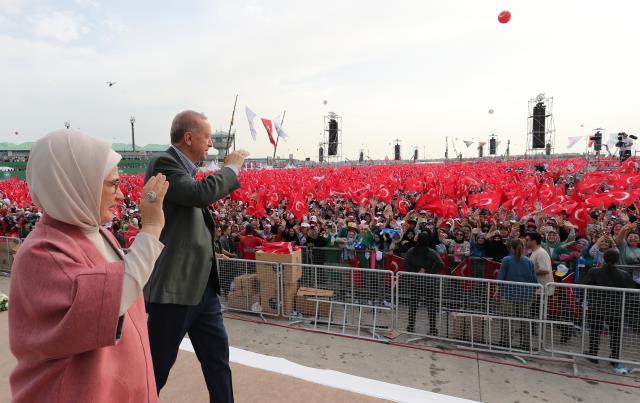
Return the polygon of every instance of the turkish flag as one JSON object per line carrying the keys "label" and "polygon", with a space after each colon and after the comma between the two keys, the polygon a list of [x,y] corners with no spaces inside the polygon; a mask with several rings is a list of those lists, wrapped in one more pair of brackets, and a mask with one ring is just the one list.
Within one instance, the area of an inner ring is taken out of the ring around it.
{"label": "turkish flag", "polygon": [[468,212],[468,207],[464,201],[461,201],[460,210],[461,218],[465,218],[468,217],[469,213]]}
{"label": "turkish flag", "polygon": [[298,221],[301,221],[303,216],[308,212],[308,207],[307,203],[301,195],[297,194],[291,199],[289,209],[293,214]]}
{"label": "turkish flag", "polygon": [[392,193],[387,187],[383,186],[376,192],[375,198],[380,201],[385,203],[389,203],[393,197]]}
{"label": "turkish flag", "polygon": [[498,278],[498,273],[500,269],[501,265],[500,263],[488,260],[484,260],[483,265],[484,263],[484,278],[491,280],[494,280]]}
{"label": "turkish flag", "polygon": [[609,203],[612,204],[624,205],[628,206],[634,203],[640,196],[640,189],[631,189],[633,190],[622,191],[618,191],[607,193],[609,199]]}
{"label": "turkish flag", "polygon": [[[452,271],[452,275],[460,277],[473,277],[473,273],[472,266],[470,258],[466,258],[460,262]],[[473,283],[470,281],[460,281],[459,285],[463,290],[468,291],[473,287]]]}
{"label": "turkish flag", "polygon": [[467,202],[470,207],[474,207],[481,208],[491,211],[497,211],[499,207],[503,195],[499,192],[483,192],[485,193],[474,194],[467,196]]}
{"label": "turkish flag", "polygon": [[125,244],[125,248],[130,248],[137,235],[140,231],[139,229],[130,225],[128,228],[127,232],[124,233]]}
{"label": "turkish flag", "polygon": [[[384,266],[385,270],[389,270],[393,272],[394,276],[397,275],[398,272],[403,271],[403,265],[404,259],[400,257],[393,255],[387,255],[385,259]],[[385,284],[388,285],[390,284],[391,280],[390,276],[385,276]]]}
{"label": "turkish flag", "polygon": [[555,195],[555,188],[556,187],[551,184],[547,183],[543,184],[538,191],[538,194],[541,201],[545,202],[552,199]]}
{"label": "turkish flag", "polygon": [[275,146],[275,142],[273,136],[273,122],[269,119],[261,118],[261,120],[268,134],[269,138],[271,144]]}
{"label": "turkish flag", "polygon": [[[431,202],[437,201],[433,194],[430,192],[422,194],[416,203],[414,210],[421,210],[425,209],[433,203]],[[439,208],[438,206],[437,208],[437,204],[431,207],[435,207],[440,210],[441,210],[441,203]]]}
{"label": "turkish flag", "polygon": [[267,206],[270,208],[276,208],[281,200],[281,196],[276,192],[272,192],[269,196],[268,198],[268,202]]}
{"label": "turkish flag", "polygon": [[588,214],[588,207],[584,203],[580,203],[573,212],[571,217],[569,221],[577,226],[578,226],[579,234],[583,235],[586,233],[586,229],[590,218]]}
{"label": "turkish flag", "polygon": [[407,207],[408,209],[408,203],[400,196],[399,195],[396,204],[396,208],[401,215],[406,215],[408,212]]}
{"label": "turkish flag", "polygon": [[607,208],[613,203],[611,199],[608,195],[608,193],[603,193],[605,194],[599,193],[601,194],[596,194],[585,198],[584,201],[585,205],[589,207],[602,208]]}

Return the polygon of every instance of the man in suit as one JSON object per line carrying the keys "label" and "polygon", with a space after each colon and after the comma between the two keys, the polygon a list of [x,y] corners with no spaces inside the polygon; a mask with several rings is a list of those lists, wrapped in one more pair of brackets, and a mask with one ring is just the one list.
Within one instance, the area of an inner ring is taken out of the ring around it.
{"label": "man in suit", "polygon": [[211,400],[217,402],[233,402],[232,377],[228,362],[229,354],[228,338],[223,322],[221,307],[218,297],[220,286],[213,247],[215,224],[208,207],[213,202],[226,196],[240,186],[237,175],[248,154],[244,151],[233,152],[225,158],[225,167],[201,181],[195,181],[196,163],[206,159],[211,143],[211,127],[204,115],[193,111],[185,111],[176,115],[171,126],[171,147],[151,161],[146,172],[146,179],[162,172],[170,183],[163,205],[166,224],[159,238],[165,247],[144,290],[149,315],[148,322],[149,336],[158,393],[166,383],[171,368],[175,362],[181,341],[187,333],[200,362]]}

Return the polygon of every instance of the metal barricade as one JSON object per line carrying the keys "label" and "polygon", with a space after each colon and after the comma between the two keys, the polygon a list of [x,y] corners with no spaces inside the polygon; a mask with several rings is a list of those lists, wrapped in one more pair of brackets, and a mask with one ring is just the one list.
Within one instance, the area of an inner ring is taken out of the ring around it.
{"label": "metal barricade", "polygon": [[396,330],[420,337],[429,337],[467,344],[484,351],[489,351],[534,354],[540,351],[542,313],[541,306],[543,290],[542,285],[535,283],[522,283],[444,275],[399,272],[397,279],[396,307],[395,316]]}
{"label": "metal barricade", "polygon": [[555,356],[556,354],[587,358],[593,361],[600,360],[640,365],[640,289],[603,287],[559,283],[548,283],[546,288],[544,349]]}
{"label": "metal barricade", "polygon": [[22,242],[19,238],[5,237],[0,237],[0,271],[8,276],[11,272],[13,261],[18,250]]}
{"label": "metal barricade", "polygon": [[310,250],[313,248],[305,246],[300,246],[302,263],[307,264],[311,264],[311,257]]}
{"label": "metal barricade", "polygon": [[392,302],[394,298],[393,273],[389,271],[333,266],[286,264],[282,265],[283,273],[301,271],[301,278],[297,290],[295,285],[287,285],[284,274],[283,315],[295,317],[309,322],[316,330],[332,333],[349,334],[365,338],[379,338],[381,331],[392,330],[393,310]]}
{"label": "metal barricade", "polygon": [[306,264],[336,266],[347,265],[347,257],[344,249],[332,247],[307,247],[307,259],[302,261]]}
{"label": "metal barricade", "polygon": [[279,264],[270,262],[239,259],[217,259],[217,266],[221,289],[221,301],[231,310],[241,311],[274,316],[280,315],[282,302],[281,293],[281,272]]}
{"label": "metal barricade", "polygon": [[640,271],[640,265],[617,265],[618,268],[622,270],[626,271],[633,276],[634,272],[639,271]]}

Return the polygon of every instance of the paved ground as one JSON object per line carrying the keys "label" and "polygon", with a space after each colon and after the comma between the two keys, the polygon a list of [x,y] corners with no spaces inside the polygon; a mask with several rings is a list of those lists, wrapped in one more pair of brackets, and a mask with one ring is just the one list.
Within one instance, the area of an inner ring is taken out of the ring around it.
{"label": "paved ground", "polygon": [[[226,324],[233,346],[260,353],[282,357],[303,365],[334,370],[378,380],[483,402],[600,402],[604,401],[637,402],[640,391],[640,378],[620,377],[610,374],[608,364],[593,368],[580,364],[581,373],[584,377],[632,385],[636,387],[625,387],[591,380],[590,381],[537,371],[541,369],[570,375],[574,372],[569,364],[544,361],[533,361],[526,364],[533,369],[516,367],[521,363],[512,358],[455,350],[449,345],[439,342],[422,344],[433,351],[426,351],[293,329],[253,323],[227,317]],[[466,357],[452,356],[452,353]]]}
{"label": "paved ground", "polygon": [[[512,358],[455,350],[453,346],[439,342],[428,342],[418,346],[431,350],[427,351],[299,330],[295,328],[281,327],[244,321],[247,317],[231,314],[225,319],[232,346],[263,354],[281,357],[305,366],[335,370],[359,376],[464,398],[486,402],[606,402],[637,402],[640,394],[640,375],[621,377],[610,374],[608,364],[604,363],[595,366],[579,360],[580,373],[585,379],[571,378],[573,371],[569,364],[544,361],[530,361],[525,368],[517,367],[521,364]],[[196,366],[193,355],[186,357],[181,351],[179,364],[188,368]],[[10,370],[5,368],[0,369],[0,377],[3,381],[2,390],[6,390],[6,378]],[[9,280],[0,276],[0,292],[7,292]],[[6,327],[0,327],[0,342],[6,342]],[[244,380],[253,378],[250,373],[240,368]],[[180,377],[172,375],[173,383],[181,384]],[[275,382],[289,382],[289,379],[275,377]],[[203,387],[201,377],[195,377],[195,383]],[[327,401],[317,396],[306,401]],[[0,400],[4,402],[7,395],[2,395]],[[252,395],[247,401],[252,401],[256,395]],[[264,402],[277,400],[259,399]],[[279,322],[280,325],[286,326],[286,322]]]}

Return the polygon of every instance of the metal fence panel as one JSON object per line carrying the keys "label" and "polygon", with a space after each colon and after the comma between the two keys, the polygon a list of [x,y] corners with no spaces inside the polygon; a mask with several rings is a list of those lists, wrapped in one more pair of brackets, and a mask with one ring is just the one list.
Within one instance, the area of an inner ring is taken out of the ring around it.
{"label": "metal fence panel", "polygon": [[302,274],[293,304],[284,303],[283,315],[296,316],[301,319],[310,319],[314,328],[331,333],[351,334],[362,337],[379,337],[379,332],[392,329],[393,314],[392,310],[393,292],[393,273],[389,271],[334,266],[282,264],[283,272],[300,269]]}
{"label": "metal fence panel", "polygon": [[538,284],[509,282],[504,281],[441,275],[400,272],[397,279],[396,322],[396,330],[421,337],[431,337],[463,343],[488,350],[533,353],[539,352],[542,291],[542,286]]}
{"label": "metal fence panel", "polygon": [[558,354],[582,357],[595,361],[600,360],[640,365],[640,290],[557,283],[548,283],[546,288],[544,349],[554,354]]}
{"label": "metal fence panel", "polygon": [[312,247],[307,249],[307,254],[308,258],[305,262],[306,264],[336,266],[348,265],[348,254],[345,249],[328,247]]}
{"label": "metal fence panel", "polygon": [[19,238],[5,237],[0,237],[0,272],[10,274],[11,272],[13,261],[18,250],[22,242]]}
{"label": "metal fence panel", "polygon": [[221,301],[231,310],[242,311],[274,316],[280,315],[282,306],[281,287],[281,273],[279,263],[238,259],[217,259],[217,265],[221,288]]}

